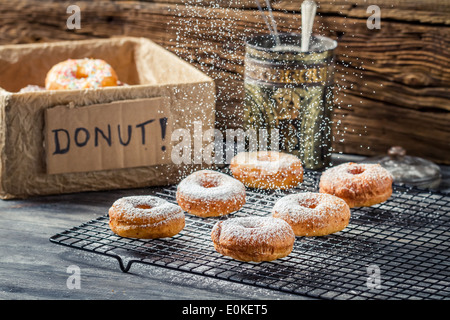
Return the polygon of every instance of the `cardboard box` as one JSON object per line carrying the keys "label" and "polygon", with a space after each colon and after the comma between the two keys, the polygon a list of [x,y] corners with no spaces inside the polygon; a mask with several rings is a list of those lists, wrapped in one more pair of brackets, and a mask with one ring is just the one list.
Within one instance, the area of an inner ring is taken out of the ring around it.
{"label": "cardboard box", "polygon": [[[188,169],[185,164],[174,164],[170,156],[173,145],[178,142],[171,140],[171,133],[178,129],[193,130],[193,123],[200,120],[204,130],[214,128],[215,114],[215,89],[213,80],[186,62],[145,38],[120,37],[116,38],[36,44],[0,46],[0,198],[5,199],[85,191],[132,188],[170,184],[176,182]],[[61,61],[86,57],[106,60],[116,71],[120,81],[128,85],[123,86],[84,90],[62,90],[19,93],[20,89],[30,85],[44,86],[45,76],[52,66]]]}

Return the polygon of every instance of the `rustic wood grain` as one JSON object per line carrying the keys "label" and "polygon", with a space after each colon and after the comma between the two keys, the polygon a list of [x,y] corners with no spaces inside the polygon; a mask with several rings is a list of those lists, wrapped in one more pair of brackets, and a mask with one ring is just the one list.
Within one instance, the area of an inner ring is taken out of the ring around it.
{"label": "rustic wood grain", "polygon": [[[376,5],[380,7],[383,19],[387,19],[399,21],[409,21],[436,24],[450,24],[450,0],[399,0],[395,1],[389,0],[372,0],[369,2],[366,0],[315,0],[318,5],[317,14],[331,14],[349,17],[366,18],[371,14],[366,12],[369,5]],[[245,9],[257,9],[256,1],[252,0],[143,0],[142,2],[178,4],[185,5],[191,5],[207,7]],[[294,12],[300,12],[302,0],[269,0],[271,7],[275,10]],[[265,8],[265,1],[260,1],[263,8]],[[114,1],[130,1],[128,0],[111,0]],[[96,1],[105,1],[103,0],[93,0]]]}
{"label": "rustic wood grain", "polygon": [[[393,144],[403,145],[410,154],[425,157],[440,163],[450,163],[450,54],[448,49],[450,42],[449,1],[400,1],[393,5],[387,0],[371,1],[382,8],[382,29],[370,31],[366,25],[366,1],[321,1],[314,32],[337,39],[339,43],[336,53],[336,102],[334,147],[336,151],[370,155],[383,153]],[[82,29],[74,31],[67,30],[65,24],[68,15],[64,12],[70,2],[57,2],[22,0],[14,2],[0,0],[0,43],[23,43],[124,35],[148,37],[194,65],[215,79],[217,87],[217,127],[221,129],[240,127],[242,107],[242,97],[244,39],[252,34],[266,32],[266,26],[252,2],[222,1],[217,3],[176,0],[144,1],[78,1],[82,14]],[[273,1],[279,30],[283,32],[298,32],[302,20],[298,9],[301,1]]]}
{"label": "rustic wood grain", "polygon": [[[317,12],[320,14],[333,14],[341,16],[360,18],[366,19],[372,14],[367,12],[367,8],[371,5],[377,5],[381,11],[381,16],[383,20],[385,19],[397,21],[407,21],[434,24],[450,24],[450,0],[399,0],[395,1],[389,0],[354,0],[350,1],[344,0],[317,0],[318,8]],[[281,10],[296,11],[300,11],[300,5],[302,1],[298,0],[281,0],[274,1],[273,8]]]}

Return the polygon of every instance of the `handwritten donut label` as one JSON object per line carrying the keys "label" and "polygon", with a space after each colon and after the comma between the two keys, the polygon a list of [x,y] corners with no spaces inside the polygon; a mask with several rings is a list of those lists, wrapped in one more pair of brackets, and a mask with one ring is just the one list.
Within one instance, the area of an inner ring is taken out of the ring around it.
{"label": "handwritten donut label", "polygon": [[171,162],[171,145],[170,138],[172,130],[172,117],[170,111],[169,98],[158,97],[144,99],[117,101],[105,104],[99,104],[80,107],[60,106],[50,108],[45,111],[45,141],[47,173],[54,174],[118,169],[166,164]]}

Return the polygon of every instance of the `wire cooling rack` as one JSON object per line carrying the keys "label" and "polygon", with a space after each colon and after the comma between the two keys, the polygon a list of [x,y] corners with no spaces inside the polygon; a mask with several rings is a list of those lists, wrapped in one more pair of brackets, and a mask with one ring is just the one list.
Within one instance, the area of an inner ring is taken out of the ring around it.
{"label": "wire cooling rack", "polygon": [[[238,261],[215,252],[210,236],[211,229],[218,220],[251,215],[264,216],[270,214],[275,201],[286,193],[264,193],[247,190],[247,204],[241,210],[225,217],[215,218],[200,218],[186,213],[186,226],[180,233],[171,238],[147,240],[124,238],[115,235],[109,228],[107,215],[98,218],[52,236],[51,242],[117,259],[121,270],[126,273],[133,263],[143,263],[226,280],[322,299],[450,299],[450,196],[396,185],[392,197],[384,203],[370,207],[353,209],[349,225],[343,231],[323,237],[297,237],[291,254],[284,258],[269,262],[254,263]],[[300,187],[288,192],[318,191],[319,173],[307,171]],[[176,186],[154,190],[153,194],[175,203]]]}

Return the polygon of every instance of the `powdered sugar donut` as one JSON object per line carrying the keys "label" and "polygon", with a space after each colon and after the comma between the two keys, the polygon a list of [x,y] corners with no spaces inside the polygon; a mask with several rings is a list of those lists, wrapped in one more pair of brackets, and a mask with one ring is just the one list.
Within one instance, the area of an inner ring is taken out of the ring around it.
{"label": "powdered sugar donut", "polygon": [[176,199],[181,208],[191,214],[203,217],[222,216],[238,210],[246,203],[246,194],[245,187],[242,183],[228,175],[218,172],[210,170],[201,170],[191,174],[181,181],[177,188]]}
{"label": "powdered sugar donut", "polygon": [[242,152],[237,154],[230,162],[230,169],[234,177],[245,184],[248,187],[262,189],[284,189],[293,188],[303,181],[303,168],[300,159],[291,154],[273,151],[259,151],[255,152]]}
{"label": "powdered sugar donut", "polygon": [[321,192],[331,194],[339,197],[345,200],[350,207],[356,207],[371,206],[375,204],[383,202],[390,198],[392,191],[393,176],[384,168],[378,164],[359,164],[350,162],[333,167],[324,171],[320,179],[319,187]]}
{"label": "powdered sugar donut", "polygon": [[121,198],[114,202],[109,211],[109,225],[112,231],[122,237],[139,238],[145,238],[147,239],[169,237],[173,236],[180,232],[185,227],[185,217],[184,213],[180,207],[165,200],[154,196],[132,196]]}
{"label": "powdered sugar donut", "polygon": [[291,253],[295,239],[292,229],[284,220],[271,217],[243,217],[233,218],[217,222],[212,229],[211,236],[216,251],[224,255],[243,261],[252,261],[256,262],[265,261],[269,261],[285,257]]}
{"label": "powdered sugar donut", "polygon": [[118,85],[118,78],[114,69],[106,62],[100,59],[92,59],[87,58],[83,59],[69,59],[53,66],[47,74],[45,81],[45,88],[48,90],[75,89],[81,89],[105,87]]}
{"label": "powdered sugar donut", "polygon": [[342,230],[348,225],[350,217],[350,209],[345,201],[332,195],[310,192],[303,192],[305,193],[292,194],[279,199],[275,204],[272,210],[273,217],[285,220],[292,228],[296,236],[321,236],[337,232]]}

